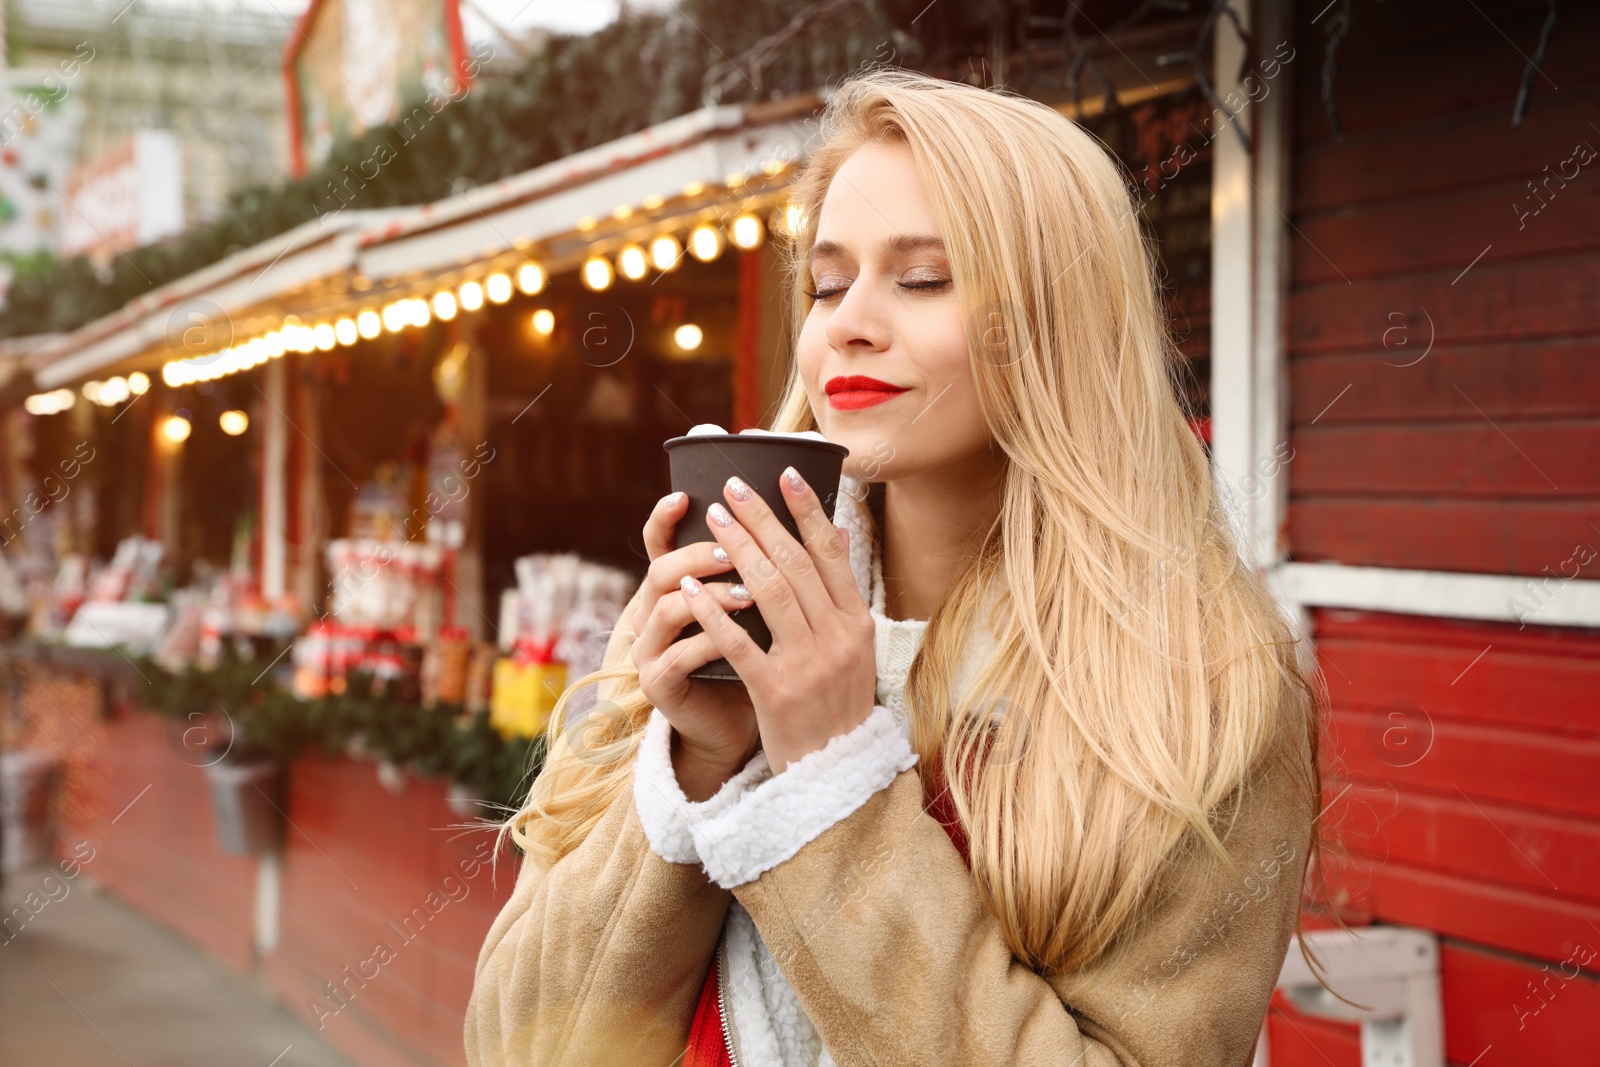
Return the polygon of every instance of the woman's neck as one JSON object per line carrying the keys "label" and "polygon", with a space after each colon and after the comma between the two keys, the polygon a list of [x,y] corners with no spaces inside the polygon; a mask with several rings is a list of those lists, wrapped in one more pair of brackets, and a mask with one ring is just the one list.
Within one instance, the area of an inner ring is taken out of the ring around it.
{"label": "woman's neck", "polygon": [[885,601],[884,614],[892,620],[929,620],[961,571],[966,567],[980,539],[998,512],[1003,489],[1004,461],[998,449],[922,474],[888,481],[884,488],[881,569]]}

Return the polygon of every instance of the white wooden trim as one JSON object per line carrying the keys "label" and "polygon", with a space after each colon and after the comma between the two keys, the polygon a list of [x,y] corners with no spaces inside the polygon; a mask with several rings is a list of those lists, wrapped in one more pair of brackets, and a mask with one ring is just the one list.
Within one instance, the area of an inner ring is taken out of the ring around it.
{"label": "white wooden trim", "polygon": [[262,428],[261,545],[261,589],[263,597],[270,601],[279,600],[287,591],[287,521],[288,487],[287,480],[289,424],[286,412],[288,404],[288,383],[287,370],[282,359],[269,362],[263,377],[265,400],[256,406],[258,422]]}
{"label": "white wooden trim", "polygon": [[1290,562],[1273,569],[1267,580],[1281,600],[1302,607],[1339,607],[1412,614],[1508,622],[1530,625],[1600,627],[1600,580],[1543,575],[1536,577],[1425,571],[1325,563]]}
{"label": "white wooden trim", "polygon": [[[1253,204],[1255,235],[1254,285],[1255,309],[1252,379],[1252,440],[1257,467],[1249,474],[1258,479],[1261,502],[1252,515],[1251,538],[1259,560],[1271,567],[1287,559],[1286,525],[1290,475],[1288,452],[1290,402],[1285,344],[1291,262],[1289,224],[1284,216],[1289,207],[1291,154],[1290,68],[1280,68],[1276,79],[1264,79],[1259,68],[1251,73],[1266,88],[1265,95],[1247,109],[1255,144]],[[1282,0],[1264,0],[1254,6],[1256,22],[1252,27],[1259,57],[1272,56],[1280,43],[1291,38],[1293,29],[1288,4]]]}
{"label": "white wooden trim", "polygon": [[[1260,294],[1255,260],[1263,239],[1270,250],[1274,245],[1271,233],[1258,237],[1258,205],[1252,174],[1255,163],[1224,116],[1213,117],[1211,289],[1211,369],[1210,386],[1213,476],[1244,561],[1261,570],[1275,562],[1277,521],[1272,505],[1275,496],[1261,474],[1273,468],[1263,460],[1272,453],[1270,420],[1261,391],[1263,381],[1272,382],[1273,368],[1259,366],[1262,353],[1257,341]],[[1215,93],[1219,99],[1242,98],[1237,76],[1244,44],[1228,20],[1222,20],[1214,39]],[[1262,125],[1260,112],[1247,104],[1235,118],[1253,133]],[[1250,4],[1238,9],[1240,20],[1250,29]],[[1273,330],[1266,339],[1269,347],[1277,333]]]}

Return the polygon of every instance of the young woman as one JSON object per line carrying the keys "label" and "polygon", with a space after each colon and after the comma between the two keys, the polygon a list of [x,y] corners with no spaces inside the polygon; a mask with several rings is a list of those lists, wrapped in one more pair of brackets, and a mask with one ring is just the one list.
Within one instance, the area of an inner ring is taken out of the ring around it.
{"label": "young woman", "polygon": [[[547,764],[508,829],[528,856],[481,953],[465,1031],[473,1065],[1146,1065],[1240,1067],[1248,1061],[1293,930],[1318,807],[1315,698],[1288,627],[1237,555],[1201,449],[1178,406],[1152,267],[1128,190],[1103,147],[1063,116],[1036,102],[899,72],[876,72],[845,84],[829,103],[817,148],[794,192],[795,362],[774,430],[814,429],[851,450],[831,523],[814,488],[785,478],[781,493],[804,535],[793,539],[760,497],[735,480],[708,514],[716,541],[671,548],[684,499],[663,497],[644,528],[650,572],[614,630],[593,712],[567,727],[554,715]],[[775,636],[764,653],[726,615],[754,599]],[[725,655],[744,683],[688,680],[688,671]],[[744,586],[694,581],[736,568]]]}

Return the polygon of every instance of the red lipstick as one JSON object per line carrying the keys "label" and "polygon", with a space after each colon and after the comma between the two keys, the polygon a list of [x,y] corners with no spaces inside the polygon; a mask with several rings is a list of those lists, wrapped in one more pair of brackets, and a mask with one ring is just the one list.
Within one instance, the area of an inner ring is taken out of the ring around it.
{"label": "red lipstick", "polygon": [[886,401],[907,390],[903,387],[896,386],[864,375],[835,376],[826,382],[825,387],[831,407],[838,410],[849,410],[867,407]]}

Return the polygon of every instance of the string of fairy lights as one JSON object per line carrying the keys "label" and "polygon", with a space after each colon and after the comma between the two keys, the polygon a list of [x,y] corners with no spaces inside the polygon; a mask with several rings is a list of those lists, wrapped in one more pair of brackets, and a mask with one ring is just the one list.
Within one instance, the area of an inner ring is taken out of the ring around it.
{"label": "string of fairy lights", "polygon": [[[332,319],[311,323],[291,313],[276,328],[210,354],[167,362],[161,372],[166,385],[176,388],[223,377],[258,366],[290,352],[328,351],[390,333],[425,327],[434,319],[450,321],[459,315],[510,302],[516,290],[531,297],[545,290],[549,275],[536,261],[523,262],[513,275],[503,270],[435,291],[430,297],[408,296]],[[704,263],[717,259],[729,244],[748,251],[762,245],[767,228],[754,213],[744,213],[731,220],[727,231],[705,222],[692,229],[683,244],[671,233],[657,234],[647,246],[631,242],[618,249],[613,257],[599,252],[588,256],[577,271],[582,282],[590,291],[605,291],[619,278],[642,282],[653,270],[663,273],[675,269],[687,254]],[[530,324],[537,334],[548,336],[555,330],[555,315],[549,308],[534,310]]]}
{"label": "string of fairy lights", "polygon": [[[168,388],[181,388],[233,375],[289,354],[323,352],[427,326],[434,320],[445,321],[510,302],[516,295],[537,296],[548,287],[550,275],[536,259],[528,258],[505,267],[482,267],[478,275],[435,290],[415,289],[409,294],[324,315],[285,314],[274,327],[213,351],[164,363],[159,374]],[[702,221],[683,230],[663,230],[642,238],[626,238],[612,251],[592,251],[576,268],[579,280],[590,292],[606,291],[619,281],[638,282],[676,270],[688,256],[704,264],[716,260],[730,246],[747,251],[761,247],[772,227],[793,232],[796,222],[794,207],[782,204],[775,193],[747,202],[731,219]],[[27,397],[23,408],[33,415],[53,415],[73,407],[79,396],[92,403],[110,408],[147,392],[152,383],[143,371],[84,383],[78,391],[65,387]],[[695,323],[682,323],[673,329],[673,342],[681,352],[691,352],[701,345],[705,332]],[[532,311],[528,325],[539,337],[551,337],[557,326],[555,311],[543,306]],[[175,444],[187,439],[192,426],[179,415],[164,420],[160,434]],[[244,433],[250,420],[243,411],[227,411],[221,416],[221,428],[232,436]],[[577,222],[579,233],[594,230],[600,221],[590,216]],[[627,220],[635,211],[625,204],[612,212],[614,220]],[[683,190],[690,198],[706,191],[703,183],[692,183]],[[648,211],[660,207],[665,198],[652,195],[643,205]]]}

